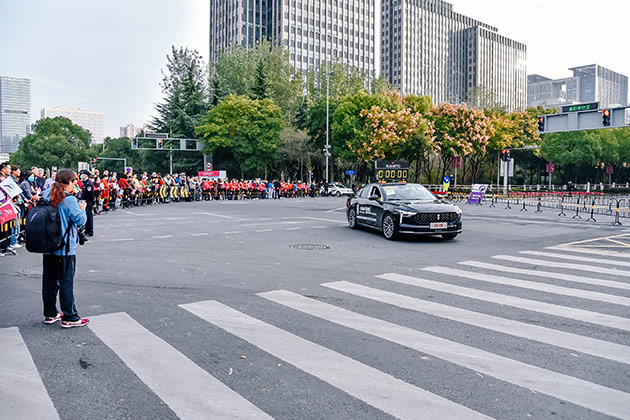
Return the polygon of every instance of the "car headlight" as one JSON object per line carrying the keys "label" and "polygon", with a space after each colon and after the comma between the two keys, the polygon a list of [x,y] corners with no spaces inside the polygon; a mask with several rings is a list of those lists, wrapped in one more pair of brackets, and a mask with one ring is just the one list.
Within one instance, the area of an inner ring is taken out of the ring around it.
{"label": "car headlight", "polygon": [[455,208],[455,212],[459,215],[461,215],[463,212],[461,208],[457,206],[453,207]]}
{"label": "car headlight", "polygon": [[408,211],[401,210],[397,210],[398,214],[404,217],[410,217],[415,215],[417,213]]}

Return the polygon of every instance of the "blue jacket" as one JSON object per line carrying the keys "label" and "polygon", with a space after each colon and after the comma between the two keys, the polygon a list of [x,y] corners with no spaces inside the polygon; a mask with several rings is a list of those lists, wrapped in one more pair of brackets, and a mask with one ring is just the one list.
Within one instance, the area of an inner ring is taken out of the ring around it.
{"label": "blue jacket", "polygon": [[[61,222],[62,234],[65,240],[70,219],[73,223],[70,233],[69,246],[69,251],[66,255],[66,245],[60,250],[53,252],[53,255],[63,256],[68,255],[76,255],[76,251],[78,243],[77,227],[83,226],[87,220],[87,213],[79,208],[78,201],[75,197],[66,192],[66,196],[58,206],[57,208],[61,217]],[[44,192],[44,199],[49,200],[51,188]]]}

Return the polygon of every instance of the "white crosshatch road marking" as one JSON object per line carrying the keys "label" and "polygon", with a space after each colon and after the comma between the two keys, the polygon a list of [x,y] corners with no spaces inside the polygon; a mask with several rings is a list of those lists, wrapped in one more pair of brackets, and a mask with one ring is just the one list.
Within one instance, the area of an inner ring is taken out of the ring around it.
{"label": "white crosshatch road marking", "polygon": [[183,420],[204,420],[210,418],[222,419],[226,418],[243,420],[258,419],[270,420],[269,416],[212,376],[161,339],[147,330],[125,313],[114,313],[92,317],[89,327],[107,346],[111,348],[134,373],[147,385]]}
{"label": "white crosshatch road marking", "polygon": [[393,273],[387,273],[375,277],[391,281],[470,298],[523,309],[594,324],[622,330],[626,331],[630,331],[630,319],[569,307],[557,305],[505,295],[438,282],[430,280]]}
{"label": "white crosshatch road marking", "polygon": [[489,417],[400,380],[319,345],[308,341],[271,325],[255,319],[215,301],[204,301],[180,306],[203,319],[258,347],[267,352],[375,407],[400,419],[416,420],[420,418],[437,419],[489,419]]}
{"label": "white crosshatch road marking", "polygon": [[435,266],[437,267],[427,267],[422,270],[435,273],[477,280],[485,282],[514,286],[527,289],[587,299],[627,306],[630,306],[630,298],[602,293],[564,287],[547,284],[516,279],[507,277],[491,275],[487,274]]}
{"label": "white crosshatch road marking", "polygon": [[370,334],[462,366],[475,371],[606,414],[623,418],[630,418],[630,394],[524,363],[408,328],[363,315],[287,291],[282,290],[258,294],[275,302],[346,327]]}
{"label": "white crosshatch road marking", "polygon": [[353,283],[341,281],[321,285],[329,288],[365,298],[447,319],[536,341],[624,363],[630,365],[630,347],[584,336],[494,316],[398,294]]}

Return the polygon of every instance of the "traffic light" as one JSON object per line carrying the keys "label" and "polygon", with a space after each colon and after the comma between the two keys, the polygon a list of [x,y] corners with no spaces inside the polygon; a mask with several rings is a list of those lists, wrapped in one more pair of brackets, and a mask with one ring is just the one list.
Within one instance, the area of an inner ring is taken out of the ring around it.
{"label": "traffic light", "polygon": [[138,147],[138,140],[137,138],[133,138],[132,141],[132,147],[133,149],[137,149]]}
{"label": "traffic light", "polygon": [[602,112],[602,122],[603,126],[610,126],[610,110],[608,109],[603,109]]}
{"label": "traffic light", "polygon": [[163,141],[165,140],[161,139],[157,139],[156,143],[157,149],[163,149]]}
{"label": "traffic light", "polygon": [[501,153],[501,160],[504,161],[508,161],[511,159],[510,150],[508,149],[502,149],[500,153]]}
{"label": "traffic light", "polygon": [[541,116],[539,117],[538,118],[538,130],[539,132],[543,132],[545,129],[545,118]]}

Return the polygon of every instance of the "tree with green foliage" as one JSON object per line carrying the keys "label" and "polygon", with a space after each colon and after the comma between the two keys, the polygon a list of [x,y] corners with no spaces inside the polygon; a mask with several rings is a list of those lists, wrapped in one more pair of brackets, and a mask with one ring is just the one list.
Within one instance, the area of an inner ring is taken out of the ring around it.
{"label": "tree with green foliage", "polygon": [[549,133],[542,136],[541,149],[541,154],[547,161],[557,163],[557,169],[564,183],[573,178],[576,182],[580,174],[585,177],[589,170],[600,163],[600,159],[602,152],[601,145],[596,135],[589,131],[574,131],[572,132]]}
{"label": "tree with green foliage", "polygon": [[87,162],[90,157],[89,151],[90,145],[90,133],[81,127],[72,123],[70,119],[63,117],[47,118],[37,121],[33,126],[33,133],[26,136],[20,143],[18,150],[11,155],[10,163],[29,168],[33,166],[48,168],[56,167],[76,169],[79,161]]}
{"label": "tree with green foliage", "polygon": [[186,48],[176,49],[173,45],[171,53],[167,58],[166,72],[163,71],[163,79],[161,85],[162,90],[165,96],[165,101],[156,106],[157,116],[153,120],[151,124],[156,131],[169,134],[173,137],[196,138],[196,128],[201,118],[206,112],[208,108],[208,77],[206,65],[197,51],[191,51]]}
{"label": "tree with green foliage", "polygon": [[241,178],[246,173],[259,177],[274,162],[278,159],[278,153],[282,143],[279,135],[284,126],[282,111],[271,99],[254,100],[244,96],[230,95],[211,108],[202,119],[197,131],[205,146],[203,150],[205,154],[211,154],[218,150],[230,149],[241,170]]}
{"label": "tree with green foliage", "polygon": [[217,98],[222,99],[231,94],[251,96],[259,77],[264,71],[267,89],[267,97],[271,99],[281,108],[286,121],[291,122],[295,116],[298,100],[302,95],[302,89],[303,83],[301,74],[289,62],[288,52],[281,46],[264,41],[247,48],[235,45],[221,54],[211,68],[212,79],[211,86],[217,86]]}
{"label": "tree with green foliage", "polygon": [[263,60],[261,60],[257,63],[254,83],[252,87],[252,92],[250,96],[253,99],[261,100],[269,98],[269,84],[267,72],[265,68],[265,64]]}
{"label": "tree with green foliage", "polygon": [[[318,69],[311,70],[307,75],[306,85],[308,98],[311,103],[315,102],[318,98],[329,96],[331,98],[339,98],[347,95],[351,95],[366,89],[366,81],[367,77],[359,69],[354,69],[340,62],[323,62]],[[379,86],[384,85],[381,82]]]}

